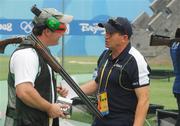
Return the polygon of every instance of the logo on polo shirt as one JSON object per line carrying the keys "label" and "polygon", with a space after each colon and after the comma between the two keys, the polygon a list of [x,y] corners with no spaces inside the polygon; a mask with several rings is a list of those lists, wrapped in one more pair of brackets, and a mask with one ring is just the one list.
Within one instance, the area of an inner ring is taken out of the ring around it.
{"label": "logo on polo shirt", "polygon": [[122,68],[122,65],[118,64],[114,64],[114,67]]}
{"label": "logo on polo shirt", "polygon": [[139,84],[139,82],[135,82],[131,84],[134,86],[138,86]]}

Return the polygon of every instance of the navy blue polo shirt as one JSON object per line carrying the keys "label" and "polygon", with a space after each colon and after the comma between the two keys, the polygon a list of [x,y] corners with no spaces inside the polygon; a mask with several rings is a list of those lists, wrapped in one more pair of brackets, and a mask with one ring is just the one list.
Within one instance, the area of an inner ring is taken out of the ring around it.
{"label": "navy blue polo shirt", "polygon": [[179,95],[180,91],[180,43],[178,42],[173,42],[172,46],[170,48],[170,52],[173,64],[174,69],[175,79],[173,87],[173,93],[178,93]]}
{"label": "navy blue polo shirt", "polygon": [[[122,120],[124,117],[126,121],[128,119],[127,118],[132,121],[133,121],[137,103],[137,97],[136,97],[134,89],[140,87],[149,85],[149,79],[150,69],[147,63],[144,58],[140,53],[140,52],[133,47],[132,47],[130,43],[129,43],[122,53],[116,58],[112,60],[111,51],[109,50],[105,50],[100,57],[98,61],[98,72],[97,76],[95,80],[100,86],[99,87],[99,92],[107,91],[109,110],[110,113],[106,116],[104,118],[108,120],[114,119],[118,120],[118,119]],[[101,76],[103,67],[104,67],[104,73],[102,77],[102,83],[100,84],[99,84]],[[112,68],[112,71],[108,79],[108,75],[111,68]],[[107,80],[107,87],[105,90],[105,84]],[[105,62],[107,62],[107,64],[105,67]]]}

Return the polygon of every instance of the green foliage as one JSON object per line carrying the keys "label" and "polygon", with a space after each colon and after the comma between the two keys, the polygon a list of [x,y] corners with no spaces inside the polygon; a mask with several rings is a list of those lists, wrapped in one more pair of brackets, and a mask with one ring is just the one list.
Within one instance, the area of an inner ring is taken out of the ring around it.
{"label": "green foliage", "polygon": [[84,112],[73,112],[70,119],[81,122],[88,123],[92,123],[93,120],[92,115],[88,114],[90,113]]}
{"label": "green foliage", "polygon": [[177,108],[175,99],[172,92],[172,89],[174,78],[171,78],[170,82],[169,83],[167,79],[153,79],[151,80],[150,91],[150,99],[151,103],[155,104],[164,105],[165,107],[165,109],[173,109]]}
{"label": "green foliage", "polygon": [[5,56],[1,56],[0,54],[0,80],[4,80],[7,79],[8,70],[9,58],[10,57]]}

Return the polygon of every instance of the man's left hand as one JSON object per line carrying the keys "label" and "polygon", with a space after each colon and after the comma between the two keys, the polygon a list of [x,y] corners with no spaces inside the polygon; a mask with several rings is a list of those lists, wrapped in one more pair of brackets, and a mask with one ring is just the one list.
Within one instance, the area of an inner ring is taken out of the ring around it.
{"label": "man's left hand", "polygon": [[66,97],[68,94],[68,90],[67,89],[62,87],[63,86],[57,86],[56,90],[57,88],[57,93],[61,95],[62,97]]}

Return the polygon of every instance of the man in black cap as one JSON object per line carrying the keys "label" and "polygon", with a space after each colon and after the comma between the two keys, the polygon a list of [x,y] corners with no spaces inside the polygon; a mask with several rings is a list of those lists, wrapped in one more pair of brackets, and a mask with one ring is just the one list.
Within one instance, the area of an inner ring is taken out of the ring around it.
{"label": "man in black cap", "polygon": [[[175,41],[171,44],[170,49],[171,58],[172,60],[174,69],[175,79],[173,87],[173,92],[177,102],[178,110],[178,116],[177,121],[175,126],[180,126],[180,57],[179,59],[180,55],[180,41]],[[180,28],[177,28],[176,31],[175,35],[175,39],[178,38],[180,38]]]}
{"label": "man in black cap", "polygon": [[132,47],[130,42],[130,38],[132,34],[132,28],[130,23],[127,18],[119,17],[115,19],[109,19],[107,23],[99,23],[98,26],[105,28],[106,33],[105,34],[105,46],[107,49],[101,55],[98,60],[98,68],[97,75],[96,79],[89,82],[81,86],[81,89],[88,95],[92,94],[96,92],[98,100],[98,108],[103,115],[103,119],[95,118],[94,123],[93,121],[93,126],[143,126],[149,106],[149,86],[150,78],[149,80],[150,69],[144,58],[140,52],[133,47]]}

